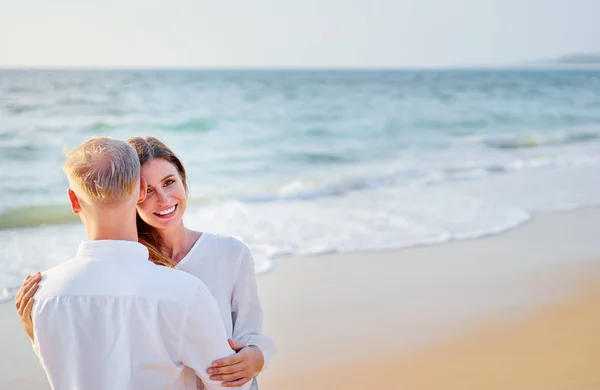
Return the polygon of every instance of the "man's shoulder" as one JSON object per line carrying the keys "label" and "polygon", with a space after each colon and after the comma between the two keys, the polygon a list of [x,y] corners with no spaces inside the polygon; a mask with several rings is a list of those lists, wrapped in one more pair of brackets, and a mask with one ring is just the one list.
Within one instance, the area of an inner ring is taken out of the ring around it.
{"label": "man's shoulder", "polygon": [[81,263],[76,256],[66,261],[41,272],[42,278],[40,284],[40,288],[36,293],[36,299],[40,299],[46,297],[58,296],[68,294],[71,282],[81,271],[83,267],[82,261]]}
{"label": "man's shoulder", "polygon": [[43,279],[47,277],[57,278],[62,279],[69,278],[73,273],[77,272],[77,269],[82,267],[82,263],[77,261],[78,257],[74,257],[64,262],[54,266],[42,272],[41,272]]}
{"label": "man's shoulder", "polygon": [[201,280],[185,272],[154,264],[148,260],[116,261],[107,262],[82,259],[75,257],[42,273],[42,281],[40,285],[39,296],[72,295],[107,295],[112,294],[145,297],[151,297],[169,301],[184,301],[199,289],[206,288]]}

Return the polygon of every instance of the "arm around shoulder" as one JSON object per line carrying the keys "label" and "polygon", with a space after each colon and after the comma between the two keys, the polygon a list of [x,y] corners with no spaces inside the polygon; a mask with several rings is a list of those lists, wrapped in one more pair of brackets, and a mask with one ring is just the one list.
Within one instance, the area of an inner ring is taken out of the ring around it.
{"label": "arm around shoulder", "polygon": [[263,316],[263,312],[258,293],[253,256],[246,245],[240,244],[243,246],[240,251],[239,266],[239,271],[234,286],[232,296],[233,339],[243,344],[255,346],[261,350],[264,358],[264,365],[263,370],[269,363],[276,351],[276,346],[273,339],[262,334]]}
{"label": "arm around shoulder", "polygon": [[[214,298],[203,283],[199,283],[190,299],[183,317],[179,341],[179,355],[183,363],[194,370],[208,390],[217,389],[222,389],[221,382],[210,379],[206,371],[214,361],[220,358],[234,354],[227,341],[227,334],[219,312],[217,304]],[[249,385],[243,386],[239,389],[249,389]]]}

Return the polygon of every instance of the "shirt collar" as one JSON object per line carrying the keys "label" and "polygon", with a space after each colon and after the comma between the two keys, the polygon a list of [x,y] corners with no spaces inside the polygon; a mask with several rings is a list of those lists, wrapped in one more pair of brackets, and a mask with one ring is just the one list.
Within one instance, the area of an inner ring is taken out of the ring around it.
{"label": "shirt collar", "polygon": [[79,246],[77,253],[78,256],[91,257],[100,260],[112,260],[135,259],[148,260],[149,256],[148,249],[143,245],[135,241],[115,240],[92,240],[90,241],[83,241]]}

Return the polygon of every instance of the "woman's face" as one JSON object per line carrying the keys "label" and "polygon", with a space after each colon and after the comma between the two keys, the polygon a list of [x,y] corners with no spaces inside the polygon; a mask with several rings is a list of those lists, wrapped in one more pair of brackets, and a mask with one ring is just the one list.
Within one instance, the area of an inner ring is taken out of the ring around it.
{"label": "woman's face", "polygon": [[148,161],[141,166],[141,175],[147,180],[147,192],[145,200],[137,206],[137,210],[140,216],[147,224],[158,229],[167,229],[175,226],[179,224],[186,209],[186,203],[187,195],[176,166],[166,160],[160,158],[156,158]]}

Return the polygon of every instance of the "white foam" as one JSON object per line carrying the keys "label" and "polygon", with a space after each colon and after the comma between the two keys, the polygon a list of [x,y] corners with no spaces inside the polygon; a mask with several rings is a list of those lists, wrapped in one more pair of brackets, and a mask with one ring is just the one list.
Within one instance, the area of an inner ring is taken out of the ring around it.
{"label": "white foam", "polygon": [[[11,300],[26,276],[48,269],[65,261],[74,256],[80,242],[87,238],[82,224],[68,224],[66,225],[53,225],[22,229],[16,229],[0,231],[0,247],[4,248],[0,254],[0,303]],[[252,245],[250,246],[255,258],[255,269],[257,273],[267,272],[273,268],[272,257],[273,249],[266,246]]]}
{"label": "white foam", "polygon": [[[243,188],[250,188],[263,195],[251,196],[238,191],[237,196],[210,197],[211,201],[189,205],[185,223],[196,229],[236,236],[248,244],[254,254],[256,272],[265,272],[273,268],[273,258],[280,255],[385,250],[438,243],[460,239],[471,239],[499,233],[526,223],[535,212],[573,208],[600,203],[600,142],[576,143],[527,149],[492,150],[481,144],[465,144],[464,149],[441,150],[403,153],[395,160],[376,163],[346,166],[320,171],[306,170],[294,177],[270,177],[265,182],[252,178],[230,184],[237,191]],[[27,274],[48,268],[72,256],[80,240],[85,237],[81,225],[62,225],[0,231],[0,245],[4,249],[0,256],[0,300],[6,300]]]}
{"label": "white foam", "polygon": [[475,197],[452,191],[429,191],[423,188],[387,188],[372,192],[354,192],[341,197],[328,197],[306,201],[302,200],[250,203],[246,204],[235,202],[220,203],[189,211],[185,221],[191,226],[203,230],[210,228],[217,232],[236,235],[247,242],[263,245],[271,249],[272,255],[295,253],[300,254],[394,249],[412,246],[443,242],[453,238],[474,237],[493,233],[516,226],[529,219],[529,213],[517,208],[502,208]]}

